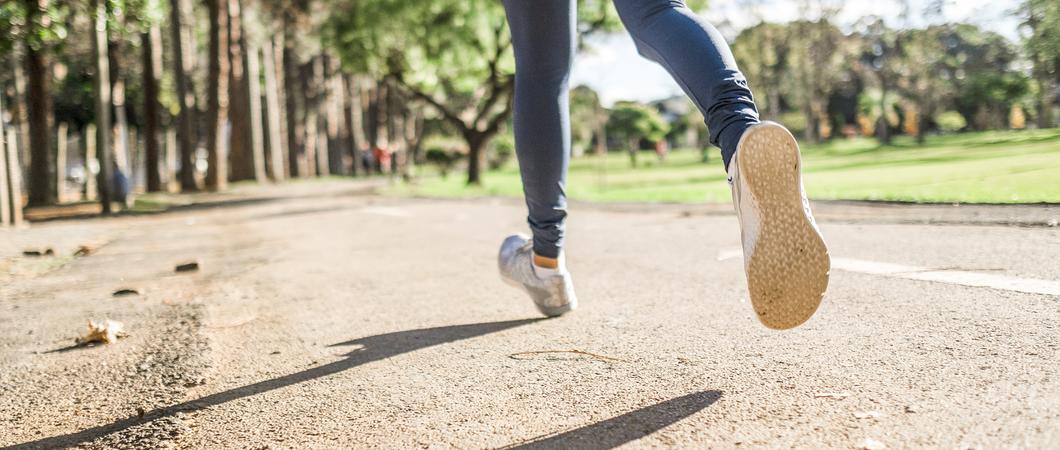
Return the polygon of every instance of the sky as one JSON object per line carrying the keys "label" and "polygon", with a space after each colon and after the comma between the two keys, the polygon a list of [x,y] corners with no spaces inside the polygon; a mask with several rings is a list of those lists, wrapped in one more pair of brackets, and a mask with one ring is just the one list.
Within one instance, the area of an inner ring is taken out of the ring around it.
{"label": "sky", "polygon": [[[619,100],[636,100],[644,102],[670,97],[681,93],[680,89],[665,70],[654,63],[639,56],[631,39],[624,32],[592,37],[589,42],[589,49],[582,52],[576,60],[572,77],[572,86],[585,84],[598,91],[604,104],[608,106]],[[930,0],[910,0],[911,10],[907,25],[915,27],[944,22],[969,22],[998,33],[1014,41],[1018,39],[1018,19],[1012,16],[1012,11],[1019,6],[1020,0],[945,0],[941,17],[927,17],[921,13]],[[719,28],[730,39],[742,29],[764,20],[771,22],[786,22],[800,17],[800,0],[758,0],[756,7],[748,9],[730,0],[711,0],[712,6],[699,14]],[[847,29],[860,18],[869,15],[879,15],[892,26],[899,27],[904,26],[897,0],[849,0],[836,2],[843,5],[838,17],[839,27]]]}

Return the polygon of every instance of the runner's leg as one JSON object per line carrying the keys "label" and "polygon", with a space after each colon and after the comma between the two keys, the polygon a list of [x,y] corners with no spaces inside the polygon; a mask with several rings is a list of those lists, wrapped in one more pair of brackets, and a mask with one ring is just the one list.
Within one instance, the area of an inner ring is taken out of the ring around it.
{"label": "runner's leg", "polygon": [[565,184],[570,155],[570,133],[568,97],[569,77],[575,51],[575,0],[505,0],[504,4],[512,37],[516,66],[514,110],[514,133],[517,153],[529,216],[528,220],[533,236],[533,249],[535,254],[547,258],[558,258],[563,244],[566,209]]}
{"label": "runner's leg", "polygon": [[704,115],[711,135],[711,142],[721,148],[724,162],[727,168],[745,129],[759,122],[758,113],[745,77],[738,69],[734,58],[724,38],[713,26],[699,18],[680,0],[613,0],[621,19],[633,38],[641,54],[666,68]]}

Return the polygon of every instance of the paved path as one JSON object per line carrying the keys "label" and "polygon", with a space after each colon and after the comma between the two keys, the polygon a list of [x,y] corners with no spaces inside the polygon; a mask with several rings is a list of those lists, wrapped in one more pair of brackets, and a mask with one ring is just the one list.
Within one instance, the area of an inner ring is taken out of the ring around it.
{"label": "paved path", "polygon": [[[1020,227],[958,214],[933,224],[918,224],[905,208],[868,215],[860,205],[825,205],[823,228],[835,257],[842,258],[821,311],[807,325],[790,332],[770,331],[757,323],[746,298],[735,218],[720,208],[574,205],[568,254],[583,308],[566,317],[541,321],[529,301],[497,279],[494,250],[506,233],[523,229],[520,202],[508,200],[436,201],[371,196],[352,183],[291,185],[249,199],[149,216],[44,223],[18,232],[0,231],[0,446],[309,448],[313,447],[606,448],[620,445],[731,448],[918,448],[1058,448],[1060,440],[1060,296],[1012,289],[1024,281],[1055,284],[1060,278],[1060,229],[1047,226],[1056,209],[1022,211]],[[70,346],[89,317],[123,321],[131,336],[111,345],[75,349]],[[198,273],[174,274],[173,265],[194,258],[202,263]],[[968,286],[979,275],[1013,281],[1016,285]],[[53,247],[55,257],[21,257],[25,247]],[[143,291],[141,296],[112,298],[111,292],[128,286]],[[99,247],[90,257],[68,257],[83,243]],[[865,264],[891,268],[890,274],[857,269]]]}

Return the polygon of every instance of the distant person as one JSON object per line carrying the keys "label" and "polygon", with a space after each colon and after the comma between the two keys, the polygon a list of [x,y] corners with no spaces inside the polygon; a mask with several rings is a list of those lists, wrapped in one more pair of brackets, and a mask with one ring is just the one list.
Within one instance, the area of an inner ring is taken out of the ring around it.
{"label": "distant person", "polygon": [[372,148],[372,154],[378,166],[378,171],[383,174],[387,174],[390,173],[391,165],[391,153],[386,149],[377,145]]}
{"label": "distant person", "polygon": [[[827,248],[810,211],[801,182],[801,160],[796,140],[787,129],[777,123],[761,122],[749,87],[721,33],[697,16],[680,0],[613,0],[617,10],[641,54],[666,68],[703,114],[711,134],[711,142],[721,149],[742,231],[745,270],[752,304],[760,320],[771,329],[792,328],[808,320],[817,309],[827,285],[830,265]],[[577,302],[571,276],[565,265],[563,247],[567,212],[566,181],[571,146],[568,93],[570,72],[576,48],[576,0],[504,0],[515,53],[516,71],[514,110],[514,134],[532,236],[514,235],[502,242],[498,263],[503,278],[527,291],[541,312],[548,316],[558,316],[576,308]]]}
{"label": "distant person", "polygon": [[665,161],[666,156],[669,152],[669,144],[664,138],[663,140],[657,141],[654,146],[657,158],[661,162]]}
{"label": "distant person", "polygon": [[126,208],[132,207],[131,196],[132,187],[129,179],[120,168],[117,163],[112,161],[112,170],[113,174],[112,185],[112,190],[113,200],[118,202]]}

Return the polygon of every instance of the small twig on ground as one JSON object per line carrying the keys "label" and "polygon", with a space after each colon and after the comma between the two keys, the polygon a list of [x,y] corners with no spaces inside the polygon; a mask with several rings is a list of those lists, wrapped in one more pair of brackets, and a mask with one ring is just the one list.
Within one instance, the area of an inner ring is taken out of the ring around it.
{"label": "small twig on ground", "polygon": [[520,358],[520,356],[525,356],[555,353],[568,353],[586,356],[604,361],[613,362],[628,362],[628,361],[621,359],[597,354],[575,349],[570,350],[546,350],[519,352],[508,355],[510,358],[518,360],[525,360],[530,358]]}

